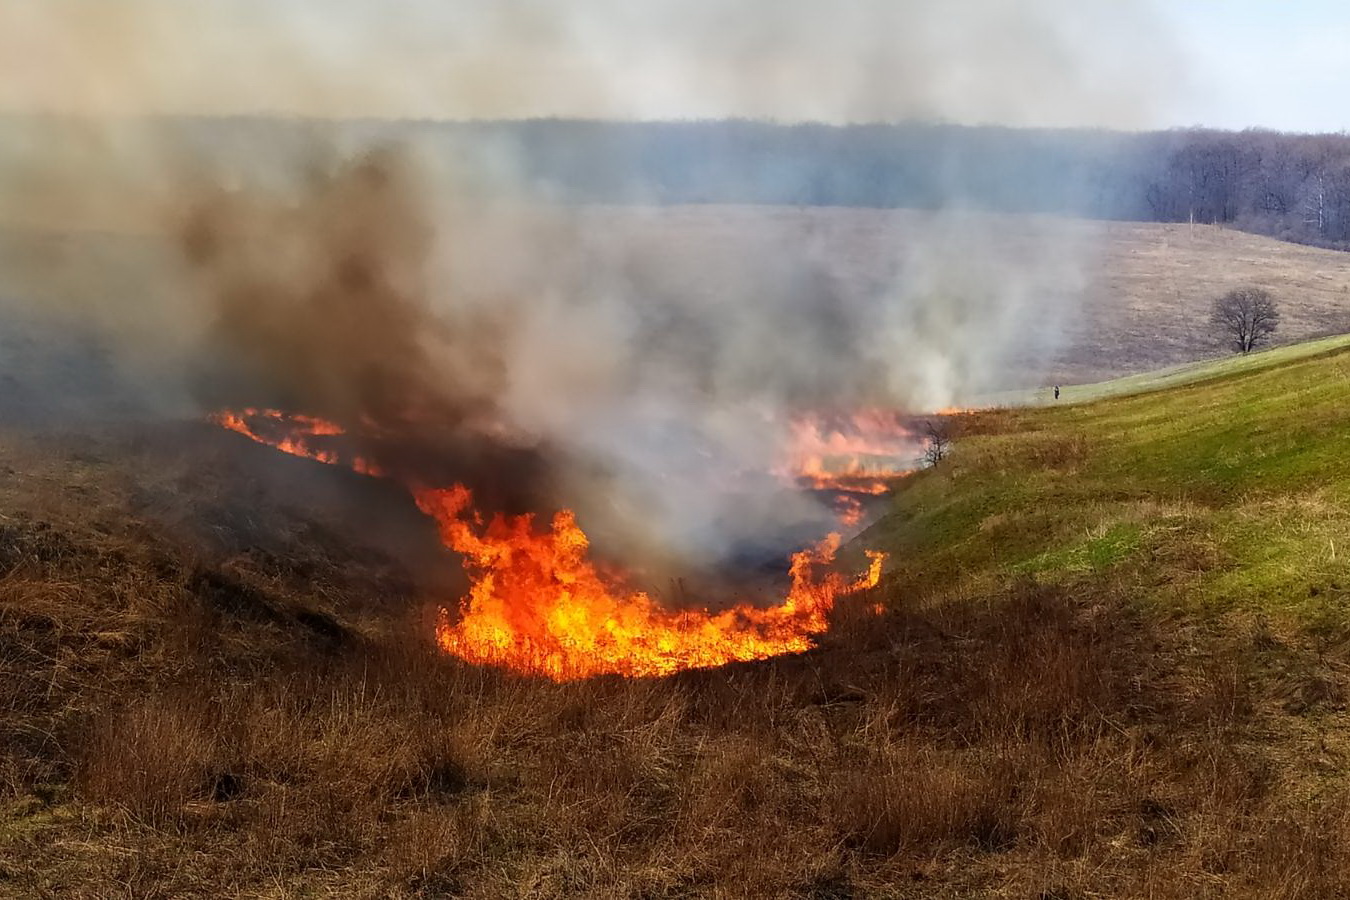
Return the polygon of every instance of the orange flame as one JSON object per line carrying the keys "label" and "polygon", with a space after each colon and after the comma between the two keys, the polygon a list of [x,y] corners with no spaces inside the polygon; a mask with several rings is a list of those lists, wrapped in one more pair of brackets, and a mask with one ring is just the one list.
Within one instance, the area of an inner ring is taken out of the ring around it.
{"label": "orange flame", "polygon": [[873,552],[868,572],[852,583],[835,572],[816,579],[815,570],[833,561],[840,537],[832,534],[815,549],[793,555],[790,592],[782,605],[760,608],[745,603],[722,611],[671,612],[653,601],[648,594],[623,586],[618,579],[602,575],[587,558],[589,541],[569,510],[556,513],[549,531],[536,531],[532,516],[495,516],[486,526],[472,509],[469,490],[459,486],[445,490],[423,490],[415,494],[419,507],[438,522],[443,543],[463,555],[472,586],[456,625],[444,614],[437,630],[441,647],[467,660],[541,674],[563,680],[601,674],[665,675],[684,669],[712,667],[808,650],[811,637],[826,630],[835,598],[877,585],[885,555]]}
{"label": "orange flame", "polygon": [[871,408],[844,415],[827,416],[818,414],[801,415],[792,421],[786,459],[777,472],[802,487],[811,490],[836,492],[835,510],[841,524],[849,528],[860,523],[864,514],[861,496],[879,496],[891,491],[894,481],[916,469],[915,459],[920,453],[921,441],[896,412]]}
{"label": "orange flame", "polygon": [[[656,676],[809,650],[813,637],[826,631],[836,599],[876,586],[886,555],[870,550],[868,571],[855,580],[827,570],[838,550],[841,536],[832,533],[816,547],[793,555],[790,570],[791,585],[784,603],[767,608],[744,603],[722,610],[669,611],[646,593],[626,586],[621,575],[602,572],[589,558],[589,541],[570,510],[558,511],[548,529],[537,529],[532,515],[494,516],[487,522],[473,509],[471,492],[461,484],[444,489],[411,487],[417,506],[436,521],[443,544],[462,555],[471,588],[461,600],[458,621],[442,608],[437,628],[437,641],[444,650],[471,662],[567,680],[605,674]],[[311,437],[340,434],[342,429],[321,420],[266,409],[215,414],[213,422],[285,452],[332,464],[338,457],[311,445]],[[249,425],[254,417],[294,431],[271,436]],[[379,471],[359,460],[352,466],[373,475]]]}
{"label": "orange flame", "polygon": [[[237,411],[222,411],[208,417],[213,423],[288,454],[310,459],[332,465],[344,464],[361,474],[378,477],[385,474],[370,461],[360,457],[355,457],[345,461],[335,451],[317,447],[313,439],[344,435],[344,430],[334,423],[314,417],[287,413],[278,410],[249,408]],[[276,435],[265,434],[251,424],[251,420],[262,420],[265,430]]]}
{"label": "orange flame", "polygon": [[840,523],[845,527],[855,527],[861,523],[866,513],[862,502],[858,497],[847,494],[840,494],[834,502],[835,511]]}

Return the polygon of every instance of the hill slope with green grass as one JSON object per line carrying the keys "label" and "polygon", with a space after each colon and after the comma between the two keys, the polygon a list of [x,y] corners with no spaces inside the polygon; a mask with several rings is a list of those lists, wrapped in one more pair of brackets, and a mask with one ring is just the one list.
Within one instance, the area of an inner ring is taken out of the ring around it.
{"label": "hill slope with green grass", "polygon": [[1056,401],[1051,387],[1002,393],[985,398],[985,403],[990,406],[1067,405],[1160,390],[1271,367],[1275,365],[1330,353],[1350,347],[1350,335],[1335,335],[1241,355],[1232,355],[1201,360],[1101,382],[1061,386],[1061,397]]}
{"label": "hill slope with green grass", "polygon": [[1350,599],[1350,507],[1350,340],[1342,337],[1066,391],[1060,406],[991,410],[965,416],[956,452],[939,468],[922,472],[903,484],[891,513],[864,536],[893,552],[903,580],[914,579],[924,594],[961,594],[999,580],[1023,576],[1060,584],[1087,577],[1104,578],[1142,600],[1215,614],[1240,609],[1306,623],[1335,616]]}

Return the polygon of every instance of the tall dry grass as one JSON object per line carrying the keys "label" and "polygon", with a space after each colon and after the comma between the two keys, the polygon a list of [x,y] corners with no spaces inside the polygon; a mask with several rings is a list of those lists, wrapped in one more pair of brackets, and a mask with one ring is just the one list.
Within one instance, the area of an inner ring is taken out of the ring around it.
{"label": "tall dry grass", "polygon": [[[1246,676],[1230,658],[1191,660],[1161,640],[1154,626],[1117,604],[1088,604],[1070,595],[1026,585],[994,604],[956,606],[853,624],[809,656],[651,681],[604,679],[561,685],[463,666],[412,639],[334,654],[311,651],[240,680],[207,655],[161,685],[92,714],[69,753],[85,839],[137,847],[143,879],[170,894],[326,891],[375,896],[920,896],[997,890],[1013,896],[1181,896],[1215,886],[1250,896],[1314,897],[1346,889],[1346,796],[1295,799],[1281,787],[1274,760],[1242,738],[1255,713],[1238,694]],[[78,893],[92,883],[77,879],[48,886]],[[134,875],[114,862],[108,876]]]}
{"label": "tall dry grass", "polygon": [[372,619],[356,601],[371,589],[366,557],[335,549],[294,577],[281,550],[262,561],[246,549],[216,555],[143,526],[111,534],[89,525],[103,514],[84,505],[64,519],[57,506],[0,531],[0,896],[814,897],[1332,897],[1350,892],[1350,805],[1334,740],[1310,746],[1299,727],[1313,716],[1335,716],[1345,677],[1324,648],[1306,649],[1255,631],[1200,629],[1136,608],[1098,583],[1067,591],[1020,582],[993,596],[906,610],[904,585],[893,585],[883,617],[846,609],[818,651],[799,657],[651,680],[597,679],[564,685],[467,666],[438,653],[407,603]]}

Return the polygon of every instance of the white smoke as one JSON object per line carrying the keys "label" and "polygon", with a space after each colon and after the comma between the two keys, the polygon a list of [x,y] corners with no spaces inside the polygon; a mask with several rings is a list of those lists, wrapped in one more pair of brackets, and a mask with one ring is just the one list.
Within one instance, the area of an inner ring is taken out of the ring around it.
{"label": "white smoke", "polygon": [[730,3],[719,0],[455,0],[410,0],[393,6],[369,0],[224,0],[212,3],[180,0],[0,0],[0,110],[112,115],[169,114],[242,115],[279,113],[337,117],[496,118],[555,116],[640,118],[765,117],[791,121],[888,121],[917,117],[1017,125],[1142,126],[1176,88],[1180,73],[1152,4],[1138,0],[1104,3],[1063,0],[770,0]]}
{"label": "white smoke", "polygon": [[[125,322],[154,323],[156,347],[171,346],[170,358],[192,357],[202,340],[224,354],[263,355],[251,320],[292,321],[266,307],[323,298],[337,264],[327,253],[366,247],[399,284],[371,292],[342,287],[344,303],[395,303],[400,315],[425,326],[412,349],[406,335],[373,334],[366,353],[351,353],[364,329],[348,328],[326,364],[336,371],[389,348],[416,358],[416,378],[434,382],[432,393],[491,409],[493,426],[558,453],[564,500],[612,545],[704,563],[763,535],[824,525],[829,513],[779,486],[769,474],[795,413],[879,405],[919,412],[964,403],[1023,378],[1053,354],[1092,248],[1079,241],[1083,231],[960,212],[966,187],[958,182],[934,186],[947,208],[924,214],[706,208],[696,210],[578,209],[532,203],[511,147],[503,145],[488,171],[459,169],[434,143],[409,136],[414,207],[395,216],[397,226],[429,229],[430,244],[396,248],[380,237],[380,221],[343,223],[343,217],[385,212],[386,202],[345,204],[342,185],[322,192],[320,212],[238,217],[263,229],[224,243],[228,275],[200,281],[159,257],[145,264],[146,282],[161,286],[92,317],[120,334],[119,346],[134,360],[151,345]],[[252,146],[248,123],[151,129],[124,117],[156,114],[288,113],[308,116],[510,117],[561,114],[621,118],[750,116],[857,123],[915,117],[1008,124],[1147,125],[1164,81],[1176,71],[1146,3],[1089,4],[1075,0],[811,0],[726,4],[714,0],[581,0],[559,5],[534,0],[386,3],[344,1],[0,0],[0,109],[82,116],[78,130],[62,119],[52,142],[13,147],[0,159],[0,216],[144,232],[153,243],[157,221],[179,222],[204,196],[247,206],[261,196],[281,210],[311,202],[310,180],[338,170],[361,144],[317,125],[294,148]],[[327,405],[339,390],[358,392],[359,376],[332,377],[322,358],[269,334],[284,358],[254,367],[261,375],[296,374],[323,385]],[[223,307],[235,318],[223,339],[218,321]],[[318,230],[312,240],[268,229]]]}

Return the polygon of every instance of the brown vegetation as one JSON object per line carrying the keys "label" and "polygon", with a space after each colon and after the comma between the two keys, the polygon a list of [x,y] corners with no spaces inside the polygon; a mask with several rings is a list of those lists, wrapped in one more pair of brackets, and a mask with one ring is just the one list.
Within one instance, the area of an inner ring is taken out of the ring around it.
{"label": "brown vegetation", "polygon": [[[268,489],[241,504],[229,487],[250,483],[236,445],[181,435],[105,456],[83,444],[6,444],[0,543],[0,894],[99,897],[337,894],[363,896],[861,897],[962,895],[1187,897],[1221,891],[1263,897],[1322,897],[1349,890],[1350,798],[1319,781],[1320,758],[1292,759],[1260,736],[1288,727],[1291,697],[1306,709],[1338,710],[1345,679],[1317,650],[1282,644],[1265,630],[1192,635],[1128,605],[1101,583],[1067,590],[1023,582],[982,598],[911,609],[905,584],[890,584],[882,618],[846,609],[822,648],[806,656],[658,680],[604,678],[563,685],[465,666],[434,651],[418,611],[431,586],[408,587],[401,564],[340,521],[341,492],[364,488],[341,473],[303,497],[307,463],[245,453],[258,480],[279,464],[293,494]],[[189,513],[215,525],[203,536],[167,526]],[[1274,653],[1286,673],[1271,679],[1252,662]],[[297,519],[287,501],[314,510]]]}

